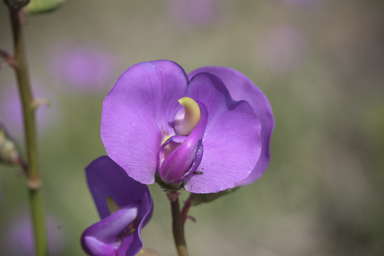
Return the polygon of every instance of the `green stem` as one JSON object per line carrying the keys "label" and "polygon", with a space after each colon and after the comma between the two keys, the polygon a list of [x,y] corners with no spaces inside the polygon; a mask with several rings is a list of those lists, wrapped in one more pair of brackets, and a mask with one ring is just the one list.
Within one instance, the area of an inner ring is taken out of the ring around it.
{"label": "green stem", "polygon": [[30,84],[23,36],[22,11],[9,8],[12,28],[14,47],[15,70],[18,84],[19,92],[22,104],[24,127],[28,164],[27,171],[29,196],[34,233],[36,254],[38,256],[44,256],[48,255],[48,250],[45,217],[42,193],[40,177],[39,176],[37,147],[36,130],[36,119],[35,114],[36,106]]}
{"label": "green stem", "polygon": [[173,201],[171,201],[171,207],[173,223],[172,222],[174,240],[175,242],[176,248],[179,256],[189,256],[184,235],[184,227],[180,211],[179,200],[178,198]]}

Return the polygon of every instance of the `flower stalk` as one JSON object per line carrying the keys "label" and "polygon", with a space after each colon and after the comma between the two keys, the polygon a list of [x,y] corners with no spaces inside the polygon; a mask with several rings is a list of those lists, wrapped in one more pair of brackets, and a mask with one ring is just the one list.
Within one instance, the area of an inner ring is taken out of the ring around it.
{"label": "flower stalk", "polygon": [[184,225],[181,214],[180,209],[179,200],[177,197],[176,199],[171,201],[172,220],[173,220],[172,224],[174,240],[178,254],[178,256],[189,256],[189,255],[186,244],[184,233]]}
{"label": "flower stalk", "polygon": [[36,129],[36,117],[35,113],[36,107],[35,101],[32,93],[28,71],[27,61],[23,33],[23,11],[9,8],[13,36],[14,50],[14,58],[15,62],[13,66],[16,74],[19,92],[22,104],[24,129],[27,154],[28,163],[27,170],[27,185],[29,193],[29,199],[30,203],[35,242],[36,256],[44,256],[48,255],[48,251],[46,227],[42,193],[41,182],[39,174]]}

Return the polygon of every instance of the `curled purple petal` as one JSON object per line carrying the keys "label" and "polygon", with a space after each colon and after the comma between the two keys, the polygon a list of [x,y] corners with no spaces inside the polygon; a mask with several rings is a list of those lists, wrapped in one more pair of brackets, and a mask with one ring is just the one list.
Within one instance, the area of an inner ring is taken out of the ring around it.
{"label": "curled purple petal", "polygon": [[[200,108],[201,114],[200,120],[196,126],[193,130],[182,143],[165,157],[158,171],[161,179],[167,183],[178,183],[184,180],[187,177],[184,175],[188,175],[195,170],[201,161],[202,149],[201,141],[205,132],[205,128],[207,124],[208,116],[207,110],[203,103],[197,102]],[[196,155],[198,156],[196,159]]]}
{"label": "curled purple petal", "polygon": [[[83,233],[81,241],[84,249],[89,255],[134,255],[139,252],[142,247],[142,243],[140,233],[142,228],[149,222],[153,211],[152,200],[147,186],[139,183],[128,176],[125,171],[108,157],[104,156],[95,160],[86,168],[86,172],[88,184],[100,216],[102,220],[91,226]],[[113,213],[110,212],[107,201],[111,197],[120,209]]]}
{"label": "curled purple petal", "polygon": [[222,67],[202,67],[190,73],[188,77],[192,77],[196,74],[203,72],[211,73],[219,77],[225,84],[231,95],[234,100],[245,100],[251,105],[261,123],[261,139],[262,149],[259,160],[250,175],[246,178],[238,183],[237,185],[242,186],[253,182],[261,176],[268,167],[270,160],[270,141],[274,126],[274,119],[270,103],[265,95],[258,87],[254,85],[252,81],[243,74],[230,68]]}
{"label": "curled purple petal", "polygon": [[82,236],[82,244],[85,251],[91,255],[106,255],[114,256],[119,249],[121,243],[125,237],[131,235],[131,233],[129,225],[133,223],[136,218],[138,218],[139,214],[140,203],[135,203],[128,205],[119,210],[93,225],[86,230],[84,232]]}
{"label": "curled purple petal", "polygon": [[101,136],[106,150],[109,156],[127,172],[130,177],[144,184],[153,184],[157,166],[157,155],[162,141],[165,135],[171,136],[175,134],[171,124],[176,113],[181,107],[178,103],[178,99],[184,96],[187,85],[187,78],[183,69],[176,63],[169,61],[156,61],[136,64],[123,73],[105,99],[103,105],[101,127]]}

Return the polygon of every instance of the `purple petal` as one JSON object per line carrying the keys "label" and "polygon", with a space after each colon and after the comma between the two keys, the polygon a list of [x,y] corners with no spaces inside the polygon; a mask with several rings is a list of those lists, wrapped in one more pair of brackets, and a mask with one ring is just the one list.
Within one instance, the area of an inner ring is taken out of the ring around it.
{"label": "purple petal", "polygon": [[[88,228],[82,235],[81,241],[84,250],[91,255],[97,255],[114,256],[119,248],[122,241],[118,239],[119,235],[126,229],[128,225],[132,223],[139,215],[139,211],[140,203],[137,202],[132,204],[128,205],[112,214]],[[141,250],[142,244],[139,245]]]}
{"label": "purple petal", "polygon": [[260,122],[250,104],[245,101],[234,101],[231,97],[226,87],[223,83],[217,76],[206,73],[202,73],[195,76],[191,79],[188,90],[187,96],[197,101],[201,101],[208,109],[208,121],[205,134],[203,139],[204,151],[202,162],[196,170],[203,173],[193,175],[190,179],[185,181],[185,189],[194,193],[215,193],[233,187],[250,174],[256,164],[260,154],[261,149],[260,132],[261,127]]}
{"label": "purple petal", "polygon": [[[130,178],[122,168],[105,155],[95,160],[86,168],[87,182],[102,220],[89,228],[83,233],[82,242],[84,250],[92,255],[97,255],[96,251],[120,255],[135,255],[142,247],[142,243],[140,235],[141,230],[149,221],[153,212],[153,208],[152,199],[148,187]],[[114,213],[110,213],[107,202],[107,197],[112,197],[116,204],[122,208]],[[125,233],[122,237],[121,232],[128,232],[127,227],[130,223],[135,230],[131,233]],[[101,254],[105,256],[110,254]]]}
{"label": "purple petal", "polygon": [[133,256],[137,254],[142,248],[143,244],[139,232],[135,231],[128,237],[123,241],[116,255],[117,256]]}
{"label": "purple petal", "polygon": [[184,96],[187,84],[187,78],[183,69],[176,63],[169,61],[156,61],[136,64],[123,73],[105,99],[103,105],[101,127],[101,136],[106,150],[109,156],[127,172],[130,177],[144,184],[153,184],[157,165],[157,154],[161,144],[164,134],[175,135],[171,126],[170,126],[177,110],[181,108],[177,100]]}
{"label": "purple petal", "polygon": [[252,106],[261,123],[261,138],[262,148],[260,158],[251,174],[237,185],[242,186],[253,182],[261,176],[268,167],[270,160],[270,141],[274,126],[274,120],[272,110],[269,102],[267,98],[259,88],[253,84],[251,80],[241,73],[230,68],[220,67],[203,67],[193,71],[188,77],[192,77],[196,74],[202,72],[207,72],[218,76],[225,84],[231,95],[234,100],[245,100]]}
{"label": "purple petal", "polygon": [[93,161],[86,169],[87,182],[100,216],[102,219],[110,215],[110,211],[108,207],[107,200],[108,197],[112,197],[118,206],[123,207],[139,200],[143,200],[143,204],[147,207],[143,210],[146,212],[151,208],[152,202],[149,193],[148,187],[135,181],[126,174],[123,169],[114,162],[108,156],[102,156]]}

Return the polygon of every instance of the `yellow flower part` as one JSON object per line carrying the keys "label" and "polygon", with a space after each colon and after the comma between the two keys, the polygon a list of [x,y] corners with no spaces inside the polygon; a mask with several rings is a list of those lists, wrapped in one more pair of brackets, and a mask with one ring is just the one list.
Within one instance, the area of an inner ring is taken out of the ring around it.
{"label": "yellow flower part", "polygon": [[117,211],[121,209],[122,208],[118,206],[112,197],[108,196],[107,199],[107,204],[111,214],[112,214]]}
{"label": "yellow flower part", "polygon": [[200,108],[199,107],[197,103],[192,99],[188,97],[184,97],[178,100],[178,102],[185,107],[184,108],[184,109],[180,111],[177,114],[174,121],[174,127],[177,134],[182,135],[189,135],[195,127],[199,121],[201,116]]}

